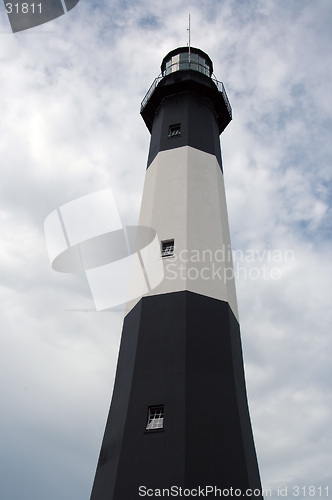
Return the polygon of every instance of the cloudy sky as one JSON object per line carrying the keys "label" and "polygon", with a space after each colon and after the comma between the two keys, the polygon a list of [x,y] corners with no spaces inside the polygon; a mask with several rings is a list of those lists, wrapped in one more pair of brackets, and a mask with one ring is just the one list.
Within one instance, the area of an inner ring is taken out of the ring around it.
{"label": "cloudy sky", "polygon": [[85,276],[57,273],[50,268],[42,225],[48,214],[61,205],[104,188],[112,188],[124,224],[137,223],[150,136],[139,114],[140,102],[159,71],[162,57],[173,48],[187,43],[188,12],[192,22],[192,45],[203,49],[213,58],[215,77],[224,82],[233,108],[233,120],[222,135],[223,161],[233,250],[239,250],[235,264],[238,271],[237,287],[249,402],[263,487],[272,490],[271,498],[278,498],[277,489],[288,487],[288,498],[300,487],[299,498],[309,498],[308,486],[315,486],[316,497],[332,495],[331,384],[331,303],[332,99],[331,95],[332,3],[328,0],[240,0],[158,1],[82,0],[71,12],[43,26],[12,35],[4,7],[0,9],[0,60],[1,76],[0,115],[1,190],[0,295],[1,444],[0,500],[89,500],[94,475],[111,396],[122,324],[121,311],[95,313]]}

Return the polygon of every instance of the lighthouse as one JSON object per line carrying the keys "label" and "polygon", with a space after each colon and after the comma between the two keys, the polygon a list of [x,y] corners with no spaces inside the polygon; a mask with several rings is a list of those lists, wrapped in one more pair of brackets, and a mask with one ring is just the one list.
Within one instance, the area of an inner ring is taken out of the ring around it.
{"label": "lighthouse", "polygon": [[232,118],[232,110],[223,84],[213,76],[213,64],[209,56],[199,48],[181,47],[168,53],[162,61],[160,74],[152,84],[141,105],[141,115],[151,135],[139,225],[154,228],[160,240],[160,256],[164,270],[164,279],[146,294],[129,303],[124,321],[113,394],[90,500],[135,500],[142,497],[179,496],[195,497],[248,496],[263,498],[247,399],[238,314],[219,137]]}

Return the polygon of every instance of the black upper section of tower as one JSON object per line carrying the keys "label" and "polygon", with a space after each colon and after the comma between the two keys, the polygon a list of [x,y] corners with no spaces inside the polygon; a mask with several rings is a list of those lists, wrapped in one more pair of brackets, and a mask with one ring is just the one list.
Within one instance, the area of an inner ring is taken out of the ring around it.
{"label": "black upper section of tower", "polygon": [[162,61],[160,76],[156,78],[143,100],[141,108],[141,114],[151,134],[151,140],[147,166],[149,166],[159,152],[184,146],[189,146],[214,155],[215,155],[221,167],[221,156],[219,136],[232,119],[232,111],[223,84],[213,77],[213,64],[209,56],[198,48],[180,47],[168,53]]}
{"label": "black upper section of tower", "polygon": [[187,91],[196,93],[201,96],[209,99],[212,103],[218,125],[219,133],[221,133],[232,119],[232,110],[222,82],[217,81],[212,75],[213,71],[213,65],[209,56],[201,50],[196,48],[180,47],[168,53],[163,60],[161,66],[162,73],[154,81],[142,102],[141,109],[141,114],[150,132],[151,132],[155,113],[165,97]]}

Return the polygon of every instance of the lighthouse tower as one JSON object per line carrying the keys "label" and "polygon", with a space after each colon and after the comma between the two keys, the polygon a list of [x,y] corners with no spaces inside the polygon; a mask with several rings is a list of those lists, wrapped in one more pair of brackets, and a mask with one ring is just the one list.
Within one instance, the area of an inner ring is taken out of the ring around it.
{"label": "lighthouse tower", "polygon": [[199,496],[219,497],[228,496],[250,496],[250,492],[261,499],[261,486],[248,408],[234,279],[219,137],[232,118],[231,108],[223,84],[214,78],[212,61],[206,53],[196,48],[180,47],[170,52],[162,61],[160,76],[156,78],[142,102],[141,114],[151,136],[139,224],[155,229],[160,240],[160,255],[164,268],[164,280],[143,297],[132,302],[125,317],[113,395],[90,500],[135,500],[145,496]]}

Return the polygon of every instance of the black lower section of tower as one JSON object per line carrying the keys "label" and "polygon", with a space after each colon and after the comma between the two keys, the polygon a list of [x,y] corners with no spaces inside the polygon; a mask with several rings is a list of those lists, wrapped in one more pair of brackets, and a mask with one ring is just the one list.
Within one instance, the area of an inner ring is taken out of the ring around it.
{"label": "black lower section of tower", "polygon": [[[223,490],[241,491],[241,496],[247,496],[247,490],[261,490],[261,486],[248,408],[244,375],[239,325],[228,303],[186,291],[143,297],[125,318],[113,396],[90,500],[135,500],[141,498],[144,491],[176,488],[195,489],[211,486]],[[147,430],[149,408],[163,408],[163,423],[159,428]],[[256,492],[256,498],[262,497]]]}

